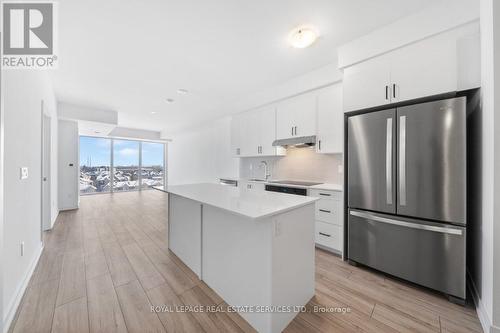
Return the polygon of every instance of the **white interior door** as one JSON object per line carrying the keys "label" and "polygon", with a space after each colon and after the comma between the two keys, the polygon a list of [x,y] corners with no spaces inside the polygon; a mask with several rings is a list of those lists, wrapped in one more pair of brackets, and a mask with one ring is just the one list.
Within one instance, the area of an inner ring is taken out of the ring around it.
{"label": "white interior door", "polygon": [[43,114],[43,101],[42,104],[42,206],[42,230],[47,230],[51,229],[51,197],[50,184],[51,176],[50,172],[51,166],[50,160],[51,142],[51,118]]}

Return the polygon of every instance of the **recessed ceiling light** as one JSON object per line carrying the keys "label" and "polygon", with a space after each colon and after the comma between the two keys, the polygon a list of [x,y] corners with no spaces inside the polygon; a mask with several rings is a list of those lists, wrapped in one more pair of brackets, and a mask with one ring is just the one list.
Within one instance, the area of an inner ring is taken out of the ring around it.
{"label": "recessed ceiling light", "polygon": [[305,48],[313,44],[317,39],[319,34],[316,29],[310,26],[299,26],[292,30],[289,35],[289,41],[292,46],[296,48]]}
{"label": "recessed ceiling light", "polygon": [[178,89],[177,92],[179,94],[187,94],[188,92],[188,90],[184,89]]}
{"label": "recessed ceiling light", "polygon": [[175,100],[171,98],[167,98],[166,101],[168,103],[173,103],[174,101]]}
{"label": "recessed ceiling light", "polygon": [[152,111],[151,114],[156,114],[157,112],[156,111]]}

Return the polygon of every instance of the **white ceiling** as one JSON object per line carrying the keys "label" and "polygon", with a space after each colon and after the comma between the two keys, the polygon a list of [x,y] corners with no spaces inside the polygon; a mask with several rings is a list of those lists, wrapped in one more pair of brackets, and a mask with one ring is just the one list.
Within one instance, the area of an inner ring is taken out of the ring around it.
{"label": "white ceiling", "polygon": [[[252,0],[197,0],[149,0],[65,0],[59,2],[59,69],[52,73],[57,97],[61,101],[114,110],[119,112],[119,125],[126,127],[173,131],[216,117],[241,110],[231,109],[231,105],[249,94],[268,89],[292,78],[336,61],[336,47],[431,4],[437,0]],[[314,24],[322,35],[312,47],[305,49],[293,49],[287,43],[288,31],[300,24]],[[190,93],[184,96],[175,93],[178,88],[188,89]],[[174,98],[172,105],[165,102],[165,98]]]}

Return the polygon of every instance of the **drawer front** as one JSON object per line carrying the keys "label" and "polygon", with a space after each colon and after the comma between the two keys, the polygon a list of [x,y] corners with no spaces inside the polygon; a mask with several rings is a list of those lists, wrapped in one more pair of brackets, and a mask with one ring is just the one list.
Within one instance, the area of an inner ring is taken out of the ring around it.
{"label": "drawer front", "polygon": [[316,243],[333,249],[338,251],[342,251],[342,243],[343,238],[342,233],[342,228],[338,226],[326,223],[320,221],[316,221],[316,228],[315,232],[316,236]]}
{"label": "drawer front", "polygon": [[314,189],[310,189],[309,192],[309,196],[319,197],[320,198],[327,199],[336,200],[340,201],[342,198],[342,192],[337,191],[333,191]]}
{"label": "drawer front", "polygon": [[338,206],[337,202],[333,200],[327,200],[321,199],[316,202],[316,209],[315,218],[320,221],[335,224],[340,225],[339,217]]}

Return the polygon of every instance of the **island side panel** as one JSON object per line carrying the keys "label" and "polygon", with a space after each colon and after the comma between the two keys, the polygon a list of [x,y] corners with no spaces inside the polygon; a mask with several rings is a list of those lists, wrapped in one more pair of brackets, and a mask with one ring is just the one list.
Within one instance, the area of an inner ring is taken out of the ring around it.
{"label": "island side panel", "polygon": [[[314,233],[315,221],[314,212],[315,203],[310,204],[276,216],[274,220],[275,228],[272,247],[272,306],[302,306],[307,304],[314,295],[315,289],[315,246]],[[272,332],[282,332],[298,313],[295,312],[279,312],[272,315]]]}
{"label": "island side panel", "polygon": [[202,207],[201,203],[179,196],[173,194],[169,194],[169,249],[173,252],[193,271],[201,278],[201,244],[202,222]]}
{"label": "island side panel", "polygon": [[[203,270],[202,279],[224,299],[231,306],[271,306],[271,252],[273,228],[270,218],[256,220],[236,215],[221,209],[205,205],[203,209]],[[253,326],[259,332],[271,332],[271,314],[267,313],[247,312],[240,312],[241,316]]]}

